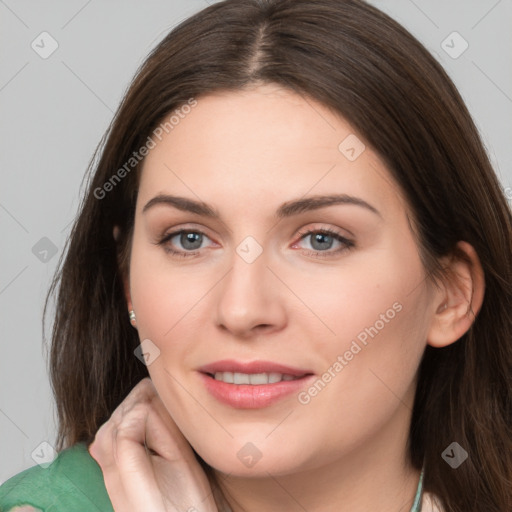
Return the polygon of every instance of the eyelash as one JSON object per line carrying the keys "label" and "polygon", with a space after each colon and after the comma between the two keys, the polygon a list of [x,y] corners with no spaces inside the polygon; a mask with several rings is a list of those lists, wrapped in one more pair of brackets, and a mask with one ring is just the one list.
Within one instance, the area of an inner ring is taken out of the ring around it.
{"label": "eyelash", "polygon": [[[321,229],[312,229],[302,232],[298,232],[301,236],[300,241],[312,234],[324,234],[330,236],[345,245],[334,251],[309,251],[305,254],[321,258],[331,257],[332,256],[351,249],[355,246],[354,242],[344,237],[332,229],[326,228]],[[164,251],[173,256],[182,257],[192,257],[198,255],[198,252],[186,251],[177,251],[165,244],[175,236],[184,233],[193,233],[202,235],[209,238],[205,233],[199,230],[181,229],[165,235],[156,244],[163,247]]]}

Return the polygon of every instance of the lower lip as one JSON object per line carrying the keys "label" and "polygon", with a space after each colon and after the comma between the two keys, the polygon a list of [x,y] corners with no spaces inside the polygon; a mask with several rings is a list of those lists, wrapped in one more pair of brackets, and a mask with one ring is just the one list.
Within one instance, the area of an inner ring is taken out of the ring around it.
{"label": "lower lip", "polygon": [[255,409],[267,407],[291,394],[299,392],[314,376],[309,375],[290,381],[282,381],[277,383],[260,385],[232,384],[216,380],[208,374],[199,373],[208,391],[219,401],[235,408],[250,409]]}

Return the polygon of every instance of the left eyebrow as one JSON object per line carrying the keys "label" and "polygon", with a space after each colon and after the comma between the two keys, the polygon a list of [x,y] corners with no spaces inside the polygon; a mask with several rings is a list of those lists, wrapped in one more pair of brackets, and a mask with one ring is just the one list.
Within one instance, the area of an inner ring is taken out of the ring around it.
{"label": "left eyebrow", "polygon": [[[345,194],[338,194],[336,195],[319,195],[286,202],[279,207],[276,212],[276,218],[280,218],[290,217],[302,213],[334,205],[354,205],[364,208],[381,217],[383,217],[376,208],[361,198]],[[150,208],[158,204],[162,204],[171,206],[183,211],[194,213],[198,215],[216,219],[220,219],[220,214],[215,208],[207,203],[179,196],[175,196],[166,194],[159,194],[146,203],[142,211],[143,214]]]}
{"label": "left eyebrow", "polygon": [[326,207],[333,205],[353,205],[365,208],[370,211],[379,216],[382,217],[379,211],[373,206],[361,198],[345,194],[339,194],[335,195],[321,195],[304,198],[287,202],[281,205],[275,214],[279,218],[289,217],[297,214]]}

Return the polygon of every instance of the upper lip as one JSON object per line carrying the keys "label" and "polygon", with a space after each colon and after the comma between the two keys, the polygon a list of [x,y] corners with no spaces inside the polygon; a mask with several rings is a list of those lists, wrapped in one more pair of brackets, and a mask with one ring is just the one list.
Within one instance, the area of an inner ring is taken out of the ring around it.
{"label": "upper lip", "polygon": [[221,360],[203,366],[199,368],[199,371],[204,373],[213,374],[217,372],[228,372],[249,374],[266,373],[276,373],[292,375],[292,376],[299,377],[312,374],[310,370],[293,367],[269,361],[253,361],[247,362],[232,360]]}

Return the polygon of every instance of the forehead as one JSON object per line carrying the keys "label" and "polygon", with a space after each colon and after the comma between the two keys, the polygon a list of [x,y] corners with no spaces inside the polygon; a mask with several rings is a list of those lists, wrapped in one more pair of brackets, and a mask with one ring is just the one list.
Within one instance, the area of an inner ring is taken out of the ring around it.
{"label": "forehead", "polygon": [[398,188],[383,163],[355,132],[347,121],[317,101],[274,85],[264,85],[241,91],[224,91],[197,98],[197,104],[179,117],[179,121],[160,135],[161,140],[154,138],[156,145],[147,155],[143,164],[139,193],[140,203],[146,202],[158,193],[174,193],[203,199],[214,204],[229,204],[243,208],[249,208],[248,200],[262,208],[267,204],[278,203],[301,196],[336,192],[365,196],[384,209],[401,205]]}

